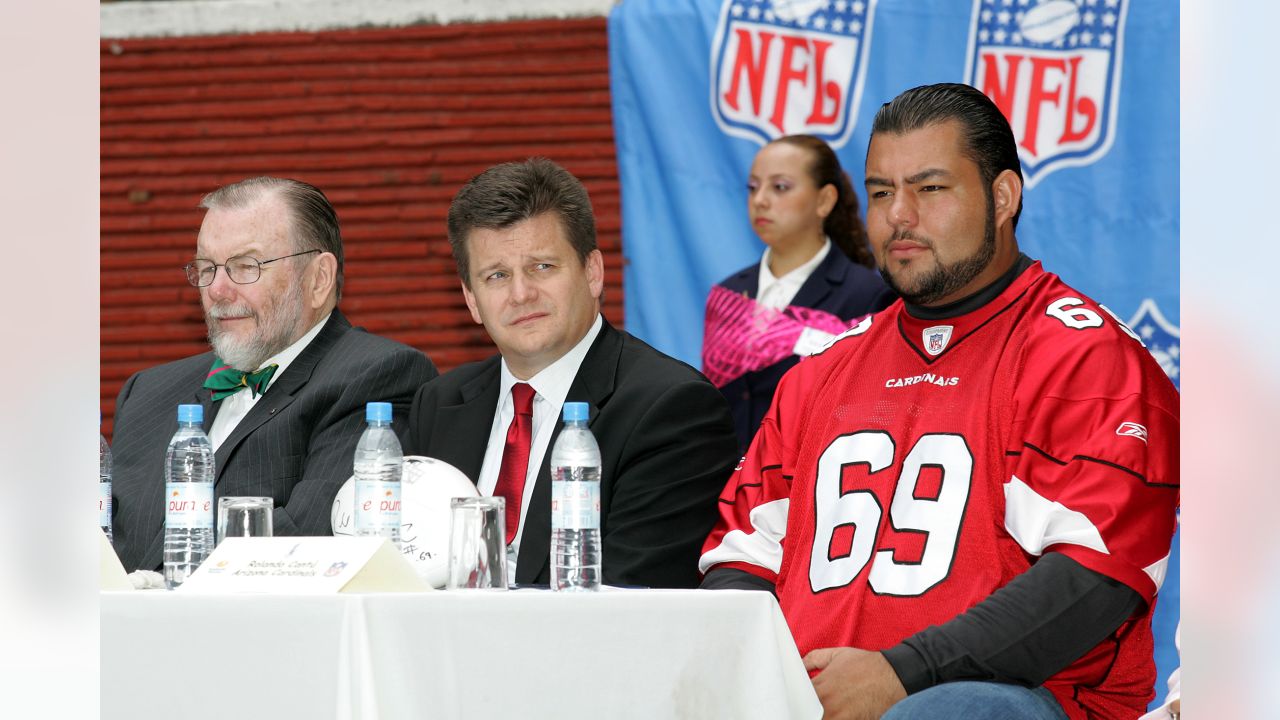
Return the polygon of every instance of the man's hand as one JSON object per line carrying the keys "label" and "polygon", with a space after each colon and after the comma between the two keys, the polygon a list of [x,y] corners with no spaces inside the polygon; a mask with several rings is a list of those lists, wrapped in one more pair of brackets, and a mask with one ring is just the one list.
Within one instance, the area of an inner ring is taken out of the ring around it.
{"label": "man's hand", "polygon": [[881,653],[846,647],[814,649],[802,659],[807,670],[819,672],[811,681],[824,709],[824,720],[846,720],[877,719],[894,704],[906,697],[906,692],[895,672]]}

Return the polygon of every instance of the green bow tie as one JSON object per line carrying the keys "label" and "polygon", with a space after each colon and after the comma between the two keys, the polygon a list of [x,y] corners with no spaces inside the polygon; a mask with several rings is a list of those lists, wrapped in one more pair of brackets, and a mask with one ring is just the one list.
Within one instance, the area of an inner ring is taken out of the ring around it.
{"label": "green bow tie", "polygon": [[264,392],[278,366],[274,364],[269,365],[252,374],[232,368],[216,356],[204,383],[203,387],[213,391],[212,400],[217,401],[234,394],[246,387],[250,389],[253,397]]}

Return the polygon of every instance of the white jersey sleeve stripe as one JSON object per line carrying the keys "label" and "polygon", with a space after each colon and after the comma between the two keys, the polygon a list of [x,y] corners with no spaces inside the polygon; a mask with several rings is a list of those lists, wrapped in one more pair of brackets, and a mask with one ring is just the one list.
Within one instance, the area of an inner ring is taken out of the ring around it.
{"label": "white jersey sleeve stripe", "polygon": [[1167,572],[1169,559],[1169,555],[1166,555],[1158,561],[1142,569],[1152,580],[1156,587],[1157,591],[1161,588]]}
{"label": "white jersey sleeve stripe", "polygon": [[1014,475],[1004,484],[1005,504],[1005,526],[1008,532],[1026,552],[1038,556],[1042,554],[1045,548],[1055,544],[1065,543],[1089,548],[1104,554],[1110,554],[1097,527],[1083,514],[1042,496]]}
{"label": "white jersey sleeve stripe", "polygon": [[699,561],[699,571],[705,574],[713,565],[731,562],[744,562],[765,568],[776,574],[780,571],[783,552],[781,541],[785,538],[790,499],[782,498],[758,506],[752,509],[748,517],[755,532],[748,533],[741,530],[732,530],[726,533],[719,545],[703,554]]}

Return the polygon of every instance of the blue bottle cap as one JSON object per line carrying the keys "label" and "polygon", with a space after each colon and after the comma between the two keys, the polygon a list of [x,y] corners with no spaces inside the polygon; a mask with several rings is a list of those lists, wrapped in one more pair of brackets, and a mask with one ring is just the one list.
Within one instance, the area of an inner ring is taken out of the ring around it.
{"label": "blue bottle cap", "polygon": [[201,423],[203,419],[203,409],[202,405],[196,404],[182,404],[178,406],[178,421],[186,423]]}
{"label": "blue bottle cap", "polygon": [[565,402],[563,406],[563,419],[565,422],[576,421],[587,421],[589,416],[589,405],[585,402]]}
{"label": "blue bottle cap", "polygon": [[366,408],[366,422],[390,422],[392,414],[392,404],[387,402],[368,402]]}

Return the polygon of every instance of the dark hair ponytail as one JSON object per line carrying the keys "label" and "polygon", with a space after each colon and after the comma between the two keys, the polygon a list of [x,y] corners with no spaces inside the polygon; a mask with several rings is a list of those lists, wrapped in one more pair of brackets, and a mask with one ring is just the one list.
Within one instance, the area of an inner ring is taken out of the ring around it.
{"label": "dark hair ponytail", "polygon": [[819,189],[831,183],[837,190],[837,198],[832,210],[825,220],[823,230],[833,243],[853,262],[874,269],[874,260],[869,247],[865,228],[859,216],[859,202],[848,175],[843,170],[835,153],[826,142],[812,135],[788,135],[772,141],[776,143],[785,143],[808,150],[813,160],[810,169],[810,175]]}

